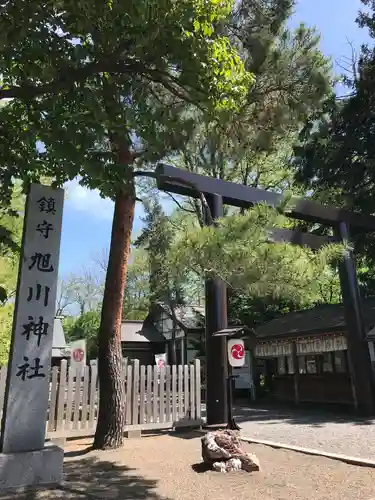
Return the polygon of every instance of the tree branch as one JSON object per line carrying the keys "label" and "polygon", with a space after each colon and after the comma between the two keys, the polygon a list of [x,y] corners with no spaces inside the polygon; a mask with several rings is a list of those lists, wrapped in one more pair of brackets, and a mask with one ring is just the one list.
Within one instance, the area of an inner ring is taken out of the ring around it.
{"label": "tree branch", "polygon": [[157,178],[156,172],[148,171],[134,171],[132,174],[133,177],[138,177],[142,176],[143,177],[147,177],[155,179]]}
{"label": "tree branch", "polygon": [[[205,196],[197,187],[194,183],[178,178],[171,177],[170,179],[175,182],[189,187],[195,190],[205,210],[205,212],[208,218],[208,225],[212,225],[214,222],[208,203]],[[156,172],[140,171],[133,171],[133,177],[140,176],[148,177],[156,179],[157,177]]]}
{"label": "tree branch", "polygon": [[[48,83],[38,86],[30,85],[14,86],[7,88],[0,88],[0,99],[8,98],[31,99],[45,94],[58,92],[62,90],[67,90],[75,84],[82,81],[95,74],[105,72],[111,72],[115,63],[115,68],[119,69],[118,62],[120,57],[132,44],[128,41],[111,54],[103,56],[101,60],[89,63],[82,67],[76,68],[67,68],[54,80]],[[132,61],[127,64],[121,64],[121,73],[135,72],[137,63]]]}
{"label": "tree branch", "polygon": [[194,210],[190,210],[182,205],[181,204],[170,192],[164,192],[175,202],[179,209],[180,209],[186,212],[190,213],[195,214],[195,212]]}

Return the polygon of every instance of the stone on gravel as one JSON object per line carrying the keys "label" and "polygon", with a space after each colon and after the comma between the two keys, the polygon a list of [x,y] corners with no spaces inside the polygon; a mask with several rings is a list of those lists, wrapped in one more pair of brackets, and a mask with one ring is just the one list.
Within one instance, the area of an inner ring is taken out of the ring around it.
{"label": "stone on gravel", "polygon": [[209,432],[202,437],[201,441],[203,461],[211,468],[216,471],[223,472],[230,472],[240,470],[244,470],[248,472],[256,471],[260,471],[259,461],[255,455],[246,453],[241,447],[239,436],[235,431],[227,430],[219,430],[221,431]]}

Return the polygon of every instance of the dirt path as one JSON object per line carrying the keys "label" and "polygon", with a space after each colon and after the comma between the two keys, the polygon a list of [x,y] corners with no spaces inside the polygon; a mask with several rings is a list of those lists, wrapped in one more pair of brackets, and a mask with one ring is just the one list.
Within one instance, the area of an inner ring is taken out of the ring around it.
{"label": "dirt path", "polygon": [[316,449],[363,458],[375,460],[375,420],[362,418],[356,416],[306,410],[281,410],[266,408],[255,408],[245,407],[235,411],[244,436],[287,444]]}
{"label": "dirt path", "polygon": [[[120,500],[327,500],[375,500],[375,470],[346,465],[338,462],[316,457],[308,457],[300,454],[253,445],[245,445],[246,449],[255,453],[259,458],[262,468],[261,472],[250,474],[244,473],[222,474],[209,471],[203,473],[200,464],[200,437],[195,434],[183,436],[164,435],[127,440],[123,449],[112,452],[86,452],[91,441],[71,442],[66,450],[65,482],[62,488],[53,490],[33,492],[16,497],[21,500],[95,500],[115,499]],[[1,500],[17,498],[13,495],[0,495]]]}

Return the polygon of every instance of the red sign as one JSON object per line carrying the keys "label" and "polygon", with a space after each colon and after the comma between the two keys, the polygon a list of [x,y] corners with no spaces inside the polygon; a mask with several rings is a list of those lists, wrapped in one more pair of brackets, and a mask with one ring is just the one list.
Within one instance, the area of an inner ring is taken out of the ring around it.
{"label": "red sign", "polygon": [[235,344],[231,346],[231,353],[232,357],[236,360],[240,360],[245,357],[245,352],[244,345],[241,343],[237,344]]}
{"label": "red sign", "polygon": [[73,360],[76,362],[82,362],[84,358],[84,350],[80,348],[76,348],[78,349],[74,349],[72,353]]}
{"label": "red sign", "polygon": [[159,359],[157,363],[157,366],[160,368],[165,367],[165,361],[163,359]]}

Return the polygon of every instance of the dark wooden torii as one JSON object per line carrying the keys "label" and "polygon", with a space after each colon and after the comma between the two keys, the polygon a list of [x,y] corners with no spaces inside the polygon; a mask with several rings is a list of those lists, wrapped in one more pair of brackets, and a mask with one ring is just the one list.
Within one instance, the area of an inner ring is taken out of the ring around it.
{"label": "dark wooden torii", "polygon": [[[348,355],[357,410],[365,414],[375,414],[375,395],[370,356],[366,340],[366,333],[362,310],[355,263],[352,252],[348,249],[339,267],[339,272],[347,329]],[[210,217],[206,217],[206,224],[212,224],[215,219],[222,217],[224,204],[248,209],[255,204],[262,202],[275,207],[279,206],[283,200],[283,195],[185,171],[168,165],[159,164],[156,171],[158,189],[177,194],[197,198],[203,193],[210,212]],[[227,327],[227,307],[226,286],[220,279],[209,279],[205,283],[206,337],[206,364],[207,374],[206,381],[207,425],[223,425],[226,421],[227,393],[226,383],[228,367],[225,337],[212,337],[212,334]],[[309,222],[319,223],[333,228],[334,238],[327,236],[319,236],[308,233],[283,229],[275,229],[271,231],[271,240],[288,242],[316,249],[332,241],[349,242],[349,226],[359,227],[368,232],[375,231],[375,217],[331,206],[322,205],[308,199],[297,199],[291,211],[284,213],[288,217]]]}

